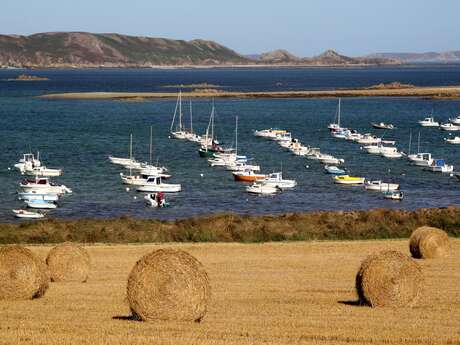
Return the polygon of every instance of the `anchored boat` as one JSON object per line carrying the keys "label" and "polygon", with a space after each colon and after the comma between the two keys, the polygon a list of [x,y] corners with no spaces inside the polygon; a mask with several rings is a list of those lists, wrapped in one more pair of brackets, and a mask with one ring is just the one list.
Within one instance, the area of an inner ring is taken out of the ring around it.
{"label": "anchored boat", "polygon": [[180,192],[181,190],[181,185],[179,184],[167,184],[162,182],[162,178],[159,176],[150,176],[144,184],[139,186],[136,190],[140,192],[162,192],[169,193]]}
{"label": "anchored boat", "polygon": [[18,210],[14,209],[16,210],[12,210],[16,218],[29,219],[40,219],[45,217],[45,215],[43,213],[30,211],[20,209]]}
{"label": "anchored boat", "polygon": [[386,129],[391,130],[395,128],[392,124],[385,124],[384,122],[381,122],[377,123],[371,123],[374,128],[379,129]]}
{"label": "anchored boat", "polygon": [[340,176],[335,176],[333,177],[334,183],[338,184],[349,185],[357,185],[364,184],[365,180],[365,178],[361,177],[354,177],[347,175],[338,175]]}
{"label": "anchored boat", "polygon": [[427,117],[422,120],[419,120],[418,123],[423,127],[439,127],[439,125],[440,125],[438,121],[435,121],[433,117]]}
{"label": "anchored boat", "polygon": [[253,182],[258,180],[262,180],[266,178],[268,176],[264,174],[258,174],[251,170],[247,171],[243,171],[231,172],[234,177],[235,181],[249,182]]}
{"label": "anchored boat", "polygon": [[399,189],[399,184],[382,182],[381,180],[375,180],[373,181],[367,181],[365,184],[365,188],[366,190],[375,191],[393,191]]}

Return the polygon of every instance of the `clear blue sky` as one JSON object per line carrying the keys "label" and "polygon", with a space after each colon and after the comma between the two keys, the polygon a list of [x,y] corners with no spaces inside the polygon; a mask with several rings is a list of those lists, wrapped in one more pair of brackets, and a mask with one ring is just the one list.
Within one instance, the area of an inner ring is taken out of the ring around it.
{"label": "clear blue sky", "polygon": [[301,56],[312,56],[330,48],[348,55],[361,55],[376,52],[412,52],[460,50],[460,27],[458,18],[460,14],[460,0],[283,0],[178,0],[172,1],[138,0],[0,0],[0,34],[27,34],[52,31],[71,31],[110,32],[188,40],[198,38],[215,40],[243,54],[256,53],[282,48]]}

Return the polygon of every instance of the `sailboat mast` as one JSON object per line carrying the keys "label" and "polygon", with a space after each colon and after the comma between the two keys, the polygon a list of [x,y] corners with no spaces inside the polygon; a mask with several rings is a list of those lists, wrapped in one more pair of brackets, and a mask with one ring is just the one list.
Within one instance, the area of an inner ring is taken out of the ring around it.
{"label": "sailboat mast", "polygon": [[214,105],[214,100],[213,100],[211,116],[211,141],[214,141],[214,114],[215,110]]}
{"label": "sailboat mast", "polygon": [[238,116],[236,116],[236,120],[235,137],[235,153],[237,156],[238,150]]}
{"label": "sailboat mast", "polygon": [[418,137],[418,142],[417,153],[420,153],[420,132],[419,130]]}
{"label": "sailboat mast", "polygon": [[179,103],[179,97],[178,95],[178,99],[177,99],[175,108],[173,117],[170,128],[170,132],[174,131],[173,130],[174,125],[177,112]]}
{"label": "sailboat mast", "polygon": [[192,101],[190,98],[190,133],[193,134],[193,123],[192,119],[193,115],[192,110]]}
{"label": "sailboat mast", "polygon": [[411,150],[412,134],[412,130],[410,130],[409,144],[408,151],[409,156],[411,154]]}
{"label": "sailboat mast", "polygon": [[153,149],[153,128],[154,127],[150,126],[150,138],[149,153],[149,157],[150,165],[152,165]]}
{"label": "sailboat mast", "polygon": [[182,105],[181,105],[182,103],[181,98],[182,100],[181,91],[180,89],[179,94],[179,131],[182,131]]}
{"label": "sailboat mast", "polygon": [[130,163],[129,168],[130,176],[132,176],[132,162],[133,164],[132,159],[132,133],[130,133],[130,144],[129,151],[130,159]]}
{"label": "sailboat mast", "polygon": [[341,98],[339,98],[338,107],[338,119],[337,123],[339,128],[340,128],[340,121],[341,105]]}

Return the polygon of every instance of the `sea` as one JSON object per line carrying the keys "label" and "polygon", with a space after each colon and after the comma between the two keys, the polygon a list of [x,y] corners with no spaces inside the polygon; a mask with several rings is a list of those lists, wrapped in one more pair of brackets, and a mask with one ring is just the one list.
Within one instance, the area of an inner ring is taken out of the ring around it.
{"label": "sea", "polygon": [[[433,173],[411,165],[404,158],[393,160],[365,153],[358,144],[332,138],[326,126],[335,119],[338,99],[261,98],[255,99],[215,99],[215,130],[219,141],[228,146],[235,145],[235,118],[238,117],[238,152],[252,158],[265,173],[282,171],[285,178],[297,180],[297,188],[272,196],[249,195],[245,190],[246,184],[234,181],[230,172],[214,167],[198,155],[198,146],[191,142],[168,139],[168,135],[177,99],[146,100],[141,102],[111,100],[49,100],[36,97],[47,93],[104,91],[109,92],[177,92],[179,85],[207,83],[228,91],[328,90],[338,88],[363,87],[396,81],[419,86],[460,85],[460,65],[425,65],[413,66],[350,68],[246,68],[146,69],[48,70],[0,70],[0,221],[15,221],[11,210],[25,207],[17,197],[18,184],[24,178],[13,167],[25,152],[38,152],[45,166],[65,169],[63,176],[52,179],[71,188],[74,192],[61,198],[58,208],[49,212],[46,217],[63,219],[132,217],[143,218],[175,219],[226,212],[263,215],[324,210],[362,210],[376,208],[415,209],[460,205],[460,183],[450,174]],[[389,140],[396,140],[396,147],[405,152],[430,152],[436,158],[444,159],[460,170],[460,145],[445,145],[444,138],[455,135],[435,128],[421,128],[417,121],[431,114],[441,122],[460,114],[460,101],[417,98],[344,98],[341,103],[342,125],[366,133],[375,133]],[[395,201],[384,199],[381,193],[365,191],[363,187],[335,185],[320,163],[290,153],[272,141],[255,137],[252,131],[273,127],[287,129],[302,142],[345,160],[344,166],[351,175],[399,183],[405,200]],[[149,127],[153,125],[153,161],[167,167],[172,175],[170,182],[182,184],[182,192],[165,196],[171,206],[161,209],[147,207],[142,195],[122,185],[120,175],[122,168],[109,162],[108,155],[128,157],[129,135],[133,135],[133,156],[140,161],[149,161]],[[202,135],[208,123],[213,99],[193,99],[193,128]],[[50,78],[45,81],[10,81],[21,73]],[[386,131],[372,129],[371,122],[391,122],[397,129]],[[184,123],[189,126],[189,100],[184,98]]]}

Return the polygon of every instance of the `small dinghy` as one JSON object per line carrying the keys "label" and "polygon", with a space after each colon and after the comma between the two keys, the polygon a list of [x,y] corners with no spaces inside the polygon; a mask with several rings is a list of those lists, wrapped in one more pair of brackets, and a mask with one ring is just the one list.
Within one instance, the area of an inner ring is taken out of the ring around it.
{"label": "small dinghy", "polygon": [[29,219],[40,219],[45,217],[46,216],[42,213],[38,212],[34,212],[20,209],[21,210],[12,210],[16,218]]}
{"label": "small dinghy", "polygon": [[344,169],[341,169],[336,166],[331,165],[327,165],[324,167],[325,171],[329,174],[338,175],[345,175],[346,173]]}
{"label": "small dinghy", "polygon": [[402,191],[387,191],[383,193],[383,195],[385,199],[398,200],[403,200],[404,195]]}
{"label": "small dinghy", "polygon": [[156,193],[150,193],[144,196],[144,198],[146,201],[147,205],[148,205],[152,207],[163,208],[169,206],[169,203],[167,203],[165,197],[164,193],[160,192]]}
{"label": "small dinghy", "polygon": [[392,124],[385,124],[384,122],[381,122],[377,123],[371,123],[374,128],[379,129],[386,129],[391,130],[395,128]]}
{"label": "small dinghy", "polygon": [[33,199],[35,200],[25,200],[25,205],[26,203],[27,207],[37,209],[56,209],[57,207],[57,205],[53,202],[46,201],[42,199],[43,200],[37,199]]}
{"label": "small dinghy", "polygon": [[257,183],[255,183],[251,185],[246,187],[247,192],[252,194],[269,195],[275,194],[281,192],[281,189],[275,186]]}

